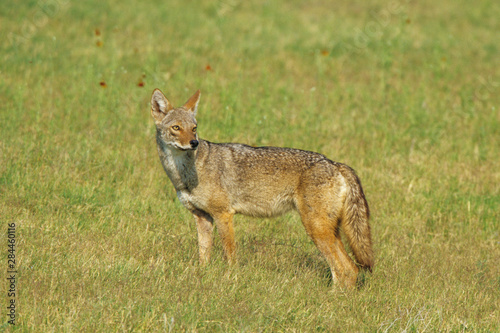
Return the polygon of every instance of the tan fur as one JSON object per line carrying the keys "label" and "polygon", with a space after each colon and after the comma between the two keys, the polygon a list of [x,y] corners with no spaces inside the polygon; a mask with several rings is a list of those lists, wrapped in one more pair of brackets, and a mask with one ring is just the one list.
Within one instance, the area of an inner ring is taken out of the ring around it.
{"label": "tan fur", "polygon": [[346,252],[338,231],[342,228],[359,265],[371,271],[374,264],[369,222],[369,209],[359,179],[351,168],[346,165],[331,161],[321,154],[296,149],[272,147],[252,147],[235,143],[218,144],[198,139],[196,132],[197,123],[195,117],[201,93],[197,91],[182,107],[175,108],[157,88],[152,95],[152,115],[156,122],[158,151],[163,167],[175,188],[180,201],[194,216],[197,224],[200,260],[203,264],[209,261],[213,240],[213,225],[215,224],[221,237],[226,259],[232,263],[235,259],[235,244],[233,224],[234,213],[258,217],[272,217],[294,209],[298,211],[307,233],[328,262],[334,280],[347,287],[355,287],[359,269]]}

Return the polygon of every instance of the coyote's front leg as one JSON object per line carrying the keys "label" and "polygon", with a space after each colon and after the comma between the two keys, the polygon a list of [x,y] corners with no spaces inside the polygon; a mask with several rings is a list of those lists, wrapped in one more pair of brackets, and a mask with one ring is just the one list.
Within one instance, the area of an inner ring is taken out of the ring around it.
{"label": "coyote's front leg", "polygon": [[221,239],[223,247],[225,259],[231,264],[235,263],[236,259],[236,251],[235,238],[233,224],[233,214],[226,212],[222,212],[220,213],[215,213],[213,216],[216,227]]}
{"label": "coyote's front leg", "polygon": [[200,262],[203,265],[209,262],[213,243],[213,220],[211,216],[204,212],[197,210],[192,212],[194,216],[197,223],[198,239],[199,248]]}

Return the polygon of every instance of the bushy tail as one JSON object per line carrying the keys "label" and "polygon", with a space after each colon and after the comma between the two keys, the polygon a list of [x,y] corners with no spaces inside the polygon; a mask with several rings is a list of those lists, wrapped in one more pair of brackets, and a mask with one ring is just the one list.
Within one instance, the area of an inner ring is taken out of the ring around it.
{"label": "bushy tail", "polygon": [[343,209],[344,213],[342,219],[341,226],[346,236],[351,249],[359,265],[363,268],[368,269],[371,273],[374,263],[374,259],[369,222],[370,212],[360,181],[353,169],[343,164],[340,170],[348,184],[348,190]]}

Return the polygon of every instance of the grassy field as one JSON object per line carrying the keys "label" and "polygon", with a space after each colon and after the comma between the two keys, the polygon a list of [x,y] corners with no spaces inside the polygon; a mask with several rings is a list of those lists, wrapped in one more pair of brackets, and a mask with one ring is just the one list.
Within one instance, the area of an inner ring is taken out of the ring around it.
{"label": "grassy field", "polygon": [[[75,332],[161,331],[288,332],[332,331],[393,332],[494,332],[500,330],[500,47],[498,43],[500,4],[496,1],[309,1],[254,1],[226,0],[209,2],[25,0],[20,3],[3,1],[0,5],[0,219],[3,228],[0,331]],[[235,218],[239,265],[229,268],[222,258],[222,249],[217,235],[213,263],[204,269],[198,265],[195,221],[177,200],[173,187],[163,171],[157,155],[149,103],[152,90],[158,86],[176,106],[181,104],[199,88],[202,94],[198,117],[200,137],[211,141],[283,146],[317,151],[355,168],[362,180],[372,212],[371,223],[376,254],[375,272],[365,275],[365,287],[351,293],[331,286],[329,268],[306,234],[296,213],[273,219]],[[16,296],[9,297],[7,224],[15,223]],[[16,326],[8,324],[7,307],[12,298],[16,305]]]}

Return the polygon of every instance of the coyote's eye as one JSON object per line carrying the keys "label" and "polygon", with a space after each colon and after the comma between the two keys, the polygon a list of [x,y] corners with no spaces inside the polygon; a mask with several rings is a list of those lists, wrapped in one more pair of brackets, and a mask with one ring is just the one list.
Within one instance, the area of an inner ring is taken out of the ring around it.
{"label": "coyote's eye", "polygon": [[195,127],[191,130],[195,133],[197,131],[197,127]]}
{"label": "coyote's eye", "polygon": [[177,125],[173,125],[175,126],[172,126],[172,129],[176,131],[179,131],[180,129],[181,128]]}

